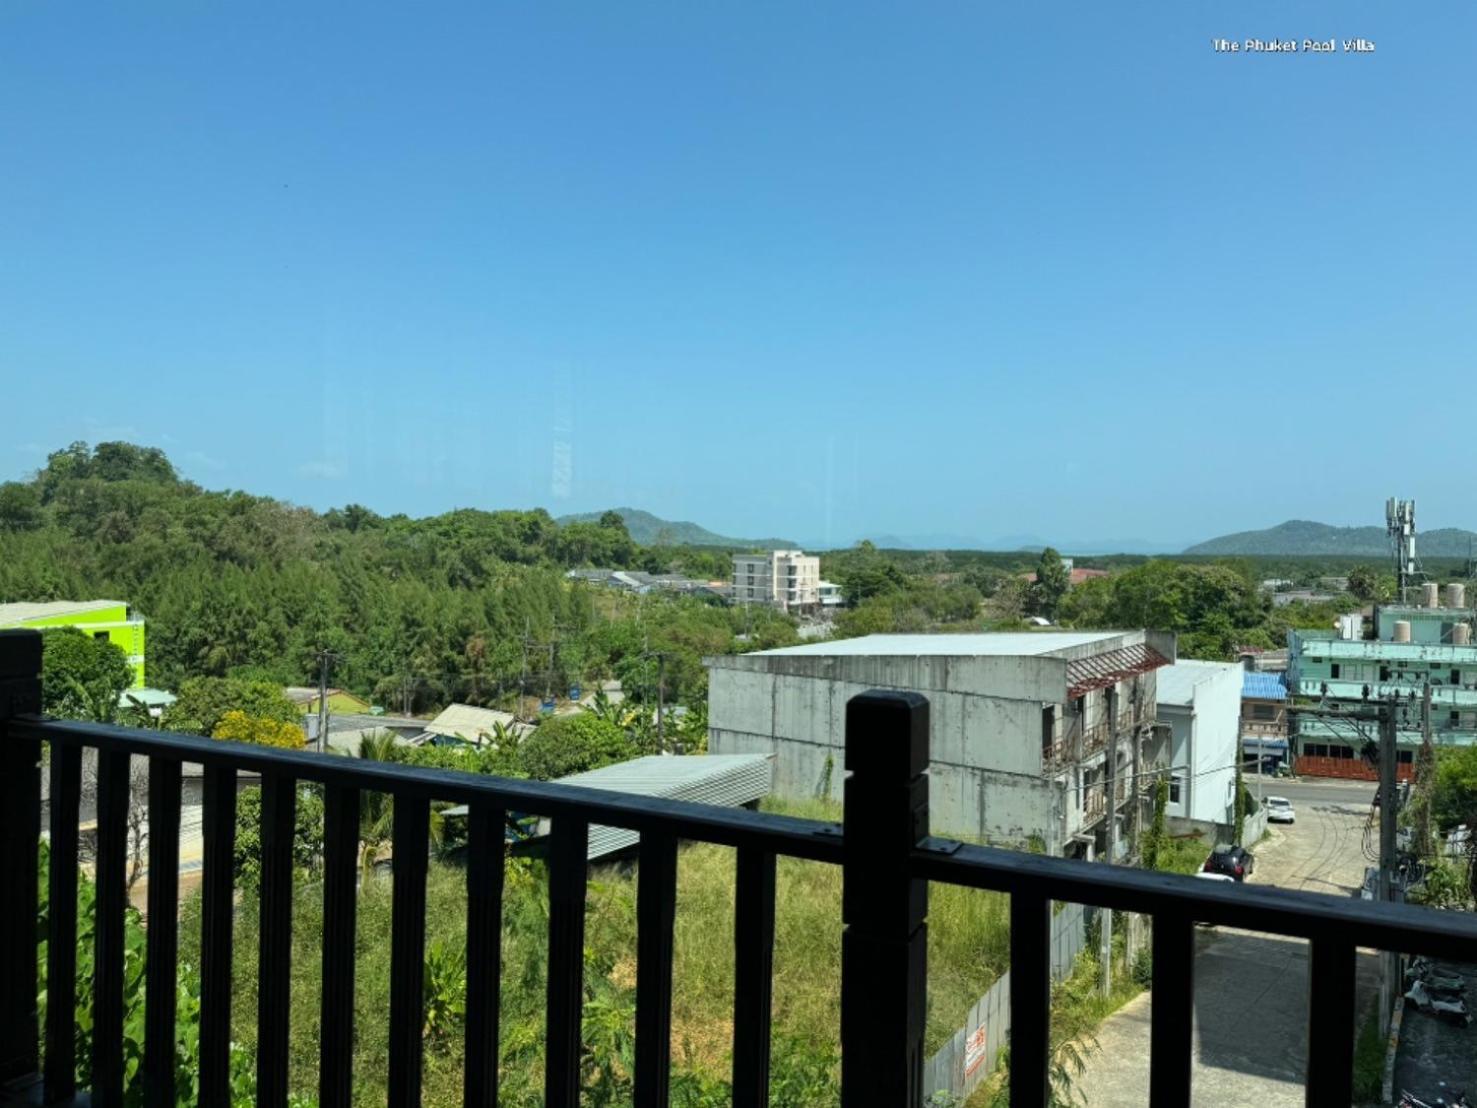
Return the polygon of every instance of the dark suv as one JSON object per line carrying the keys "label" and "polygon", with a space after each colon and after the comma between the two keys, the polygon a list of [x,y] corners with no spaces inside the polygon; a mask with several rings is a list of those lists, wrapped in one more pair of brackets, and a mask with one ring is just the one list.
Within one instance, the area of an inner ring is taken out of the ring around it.
{"label": "dark suv", "polygon": [[1223,874],[1239,882],[1252,873],[1254,866],[1254,856],[1241,845],[1217,845],[1203,865],[1202,872]]}

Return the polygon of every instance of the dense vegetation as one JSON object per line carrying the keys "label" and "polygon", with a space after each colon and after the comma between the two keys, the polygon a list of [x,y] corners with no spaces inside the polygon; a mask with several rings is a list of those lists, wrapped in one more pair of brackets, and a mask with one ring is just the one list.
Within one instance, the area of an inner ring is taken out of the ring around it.
{"label": "dense vegetation", "polygon": [[162,451],[106,442],[94,450],[81,443],[54,454],[33,480],[0,484],[0,601],[109,597],[126,601],[149,621],[149,683],[175,689],[190,677],[256,677],[279,685],[316,683],[319,650],[336,652],[333,682],[399,710],[431,709],[453,700],[483,705],[563,689],[575,681],[619,677],[633,696],[655,698],[656,652],[665,653],[668,700],[702,700],[706,689],[700,656],[735,650],[744,630],[756,646],[794,642],[794,623],[770,611],[742,613],[692,600],[625,597],[567,582],[562,574],[573,565],[611,565],[727,576],[729,562],[720,551],[637,547],[617,514],[560,527],[546,511],[456,511],[432,518],[381,517],[358,504],[321,513],[239,491],[208,491],[179,477]]}

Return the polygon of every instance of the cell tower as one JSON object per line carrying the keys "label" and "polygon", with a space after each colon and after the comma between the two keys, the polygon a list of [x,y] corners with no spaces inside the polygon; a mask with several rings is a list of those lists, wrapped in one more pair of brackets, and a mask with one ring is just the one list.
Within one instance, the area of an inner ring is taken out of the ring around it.
{"label": "cell tower", "polygon": [[1419,578],[1424,576],[1420,569],[1416,554],[1415,505],[1414,500],[1400,500],[1389,498],[1386,509],[1387,531],[1394,547],[1397,582],[1397,594],[1403,602],[1407,587],[1415,584]]}

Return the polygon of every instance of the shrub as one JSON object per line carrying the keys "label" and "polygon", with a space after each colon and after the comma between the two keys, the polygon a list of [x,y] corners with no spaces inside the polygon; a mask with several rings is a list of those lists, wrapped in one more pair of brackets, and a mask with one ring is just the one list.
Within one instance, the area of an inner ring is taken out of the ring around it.
{"label": "shrub", "polygon": [[539,780],[549,780],[594,769],[634,757],[637,752],[634,745],[619,726],[588,713],[580,713],[554,717],[544,721],[519,746],[517,756],[518,767],[530,777]]}

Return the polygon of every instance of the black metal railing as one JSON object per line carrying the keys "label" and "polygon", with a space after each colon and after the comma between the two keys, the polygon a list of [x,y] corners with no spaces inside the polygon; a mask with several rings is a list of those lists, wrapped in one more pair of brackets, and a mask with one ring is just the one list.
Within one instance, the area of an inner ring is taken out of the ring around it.
{"label": "black metal railing", "polygon": [[[578,1104],[587,829],[593,822],[639,831],[635,1103],[667,1105],[677,847],[685,839],[737,848],[733,1091],[735,1106],[767,1104],[777,855],[842,866],[841,1081],[844,1107],[913,1108],[922,1104],[927,888],[930,881],[1000,891],[1011,895],[1011,1103],[1043,1106],[1048,1098],[1050,902],[1059,899],[1153,916],[1151,1103],[1159,1106],[1189,1103],[1195,921],[1228,925],[1312,940],[1307,1103],[1347,1104],[1351,1093],[1356,946],[1468,960],[1477,955],[1477,922],[1469,916],[1261,887],[1226,886],[1170,875],[968,845],[931,837],[928,826],[928,704],[916,694],[867,693],[847,704],[843,825],[563,786],[445,772],[40,717],[40,636],[0,633],[0,1067],[0,1103],[122,1105],[124,1086],[122,1016],[125,820],[130,759],[150,763],[149,911],[144,1059],[145,1103],[173,1106],[179,768],[188,762],[205,766],[200,1055],[201,1104],[228,1105],[235,775],[259,772],[263,783],[257,1103],[283,1106],[287,1096],[287,998],[291,936],[292,839],[297,781],[316,782],[325,790],[324,934],[346,936],[354,929],[358,803],[362,791],[388,792],[395,798],[388,1100],[392,1106],[417,1105],[420,1098],[428,812],[433,799],[469,805],[465,1105],[496,1105],[504,816],[513,810],[552,818],[544,1102],[562,1108]],[[74,1090],[76,824],[83,748],[97,751],[99,780],[95,957],[90,1102]],[[318,1094],[324,1108],[351,1104],[354,972],[351,943],[325,941]],[[49,746],[51,859],[47,934],[36,935],[42,744]],[[37,940],[49,939],[44,1072],[39,1064]]]}

